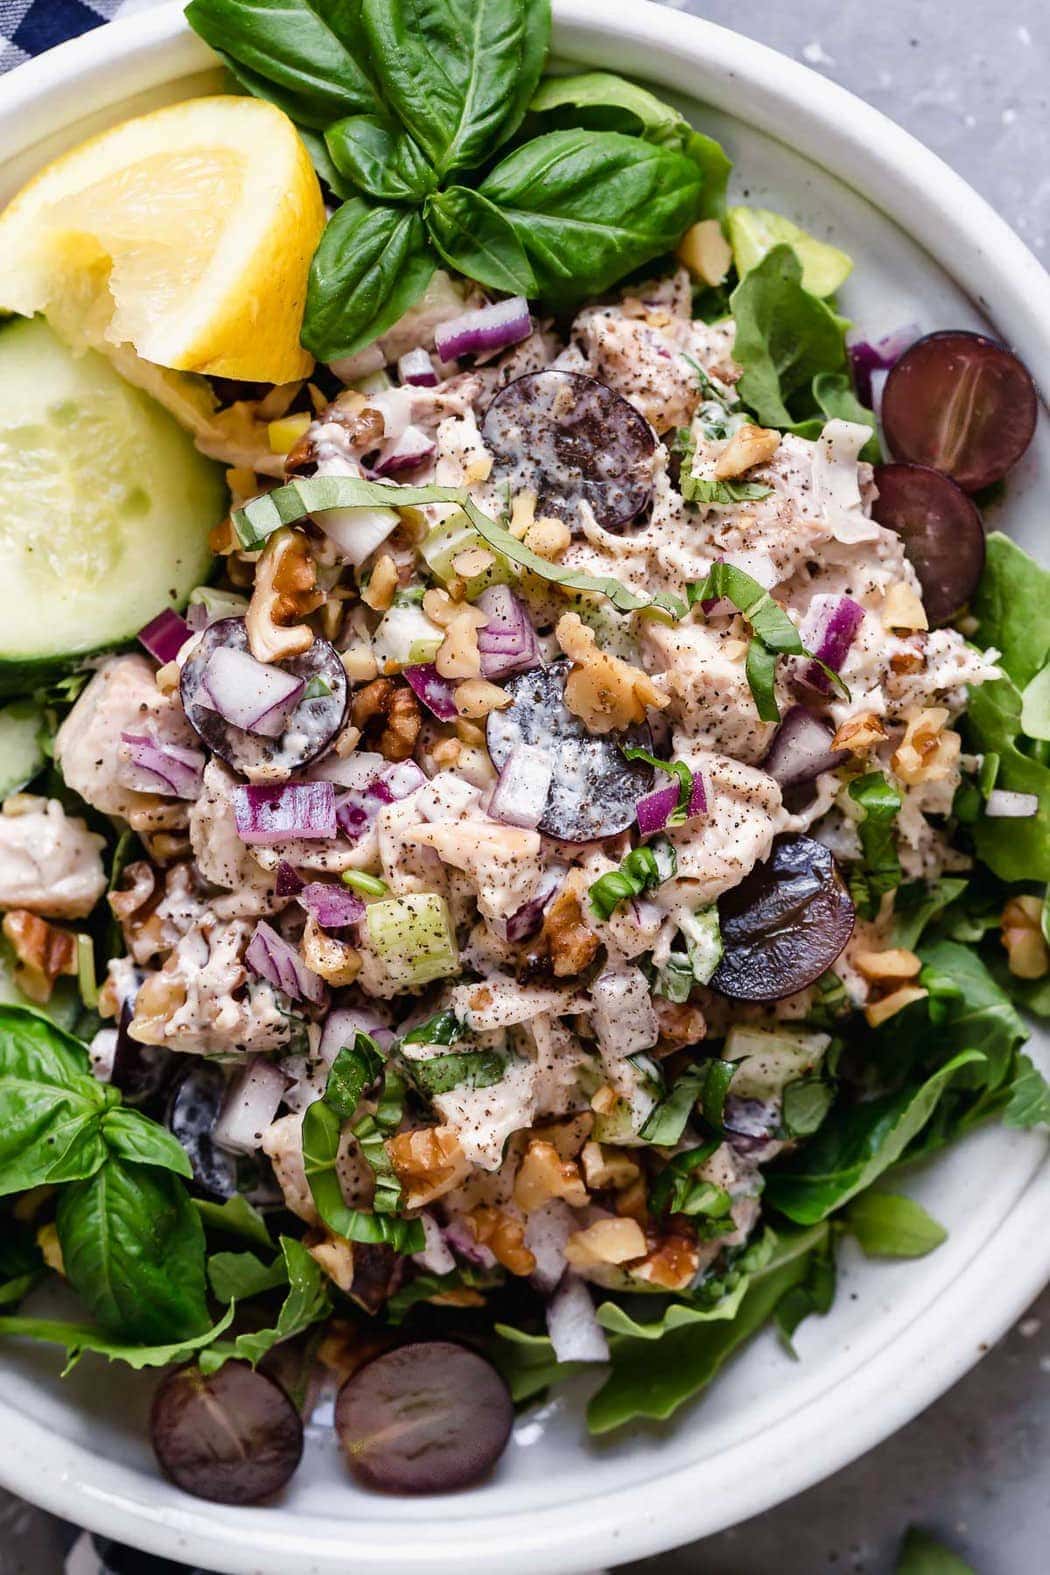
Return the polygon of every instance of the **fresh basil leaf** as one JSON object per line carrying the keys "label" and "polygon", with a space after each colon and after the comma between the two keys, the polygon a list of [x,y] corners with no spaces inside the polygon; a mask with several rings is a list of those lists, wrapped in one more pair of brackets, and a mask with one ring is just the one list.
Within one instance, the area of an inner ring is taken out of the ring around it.
{"label": "fresh basil leaf", "polygon": [[704,1078],[703,1089],[700,1100],[700,1108],[706,1123],[717,1131],[722,1131],[724,1122],[724,1105],[734,1076],[738,1070],[739,1063],[713,1057],[703,1062]]}
{"label": "fresh basil leaf", "polygon": [[747,501],[756,501],[772,495],[772,489],[759,483],[749,482],[719,481],[700,477],[684,470],[680,474],[679,484],[681,495],[687,502],[705,505],[718,505],[727,506]]}
{"label": "fresh basil leaf", "polygon": [[764,1326],[783,1297],[806,1276],[812,1251],[826,1240],[827,1226],[799,1232],[785,1231],[778,1236],[775,1249],[765,1266],[755,1271],[733,1317],[702,1323],[694,1319],[664,1334],[659,1340],[614,1337],[612,1344],[612,1371],[604,1386],[591,1401],[586,1415],[591,1434],[603,1434],[638,1416],[664,1421],[708,1385],[737,1348]]}
{"label": "fresh basil leaf", "polygon": [[566,307],[612,286],[617,280],[672,249],[701,212],[703,180],[696,165],[682,154],[616,132],[554,131],[516,148],[486,176],[479,190],[511,220],[536,275],[540,297],[553,306]]}
{"label": "fresh basil leaf", "polygon": [[894,901],[892,946],[914,951],[928,926],[964,894],[969,883],[965,878],[942,877],[932,882],[914,881],[898,887]]}
{"label": "fresh basil leaf", "polygon": [[359,115],[345,118],[326,128],[324,138],[328,152],[337,170],[349,179],[368,196],[391,202],[418,202],[435,189],[436,177],[419,149],[409,136],[386,117],[378,115]]}
{"label": "fresh basil leaf", "polygon": [[284,1257],[278,1257],[268,1265],[251,1252],[223,1252],[210,1255],[207,1264],[208,1281],[213,1295],[222,1302],[244,1301],[286,1284],[288,1279]]}
{"label": "fresh basil leaf", "polygon": [[128,1160],[169,1170],[186,1179],[192,1179],[192,1167],[186,1152],[169,1131],[137,1110],[118,1107],[110,1110],[102,1117],[101,1128],[105,1142],[110,1152]]}
{"label": "fresh basil leaf", "polygon": [[924,1256],[944,1242],[948,1235],[946,1229],[933,1219],[920,1204],[905,1196],[869,1191],[854,1199],[845,1214],[846,1224],[868,1257],[913,1258]]}
{"label": "fresh basil leaf", "polygon": [[[696,1217],[701,1216],[709,1220],[720,1222],[728,1219],[734,1200],[724,1188],[695,1174],[712,1152],[714,1145],[707,1146],[676,1156],[659,1176],[651,1198],[653,1208],[664,1212]],[[720,1230],[733,1229],[731,1225],[720,1226]]]}
{"label": "fresh basil leaf", "polygon": [[104,1163],[107,1150],[101,1127],[101,1115],[119,1101],[119,1093],[98,1083],[91,1073],[86,1051],[78,1041],[35,1012],[13,1006],[0,1006],[0,1196],[22,1191],[38,1185],[82,1179],[93,1174]]}
{"label": "fresh basil leaf", "polygon": [[894,834],[894,827],[902,802],[898,789],[878,770],[850,782],[849,797],[865,811],[858,829],[862,850],[862,862],[850,872],[850,893],[860,916],[871,920],[878,912],[882,896],[900,885],[901,869]]}
{"label": "fresh basil leaf", "polygon": [[640,1130],[639,1136],[645,1141],[654,1145],[671,1147],[679,1142],[696,1104],[703,1092],[706,1076],[705,1067],[701,1064],[692,1067],[676,1079],[671,1090],[650,1113]]}
{"label": "fresh basil leaf", "polygon": [[[1013,680],[1005,678],[977,686],[971,690],[963,726],[969,744],[975,751],[999,755],[997,786],[1008,791],[1035,794],[1040,803],[1036,814],[1030,818],[981,818],[969,829],[979,858],[1004,881],[1050,881],[1050,768],[1020,749],[1022,697]],[[1018,646],[1015,663],[1024,662]]]}
{"label": "fresh basil leaf", "polygon": [[313,476],[288,482],[254,499],[231,513],[231,522],[242,547],[253,550],[263,545],[266,539],[283,525],[297,522],[314,513],[333,508],[379,507],[402,508],[437,502],[462,502],[462,489],[436,486],[407,487],[348,476]]}
{"label": "fresh basil leaf", "polygon": [[786,1350],[793,1359],[798,1359],[793,1343],[793,1336],[800,1323],[812,1315],[826,1316],[833,1304],[836,1290],[836,1267],[830,1232],[822,1243],[818,1244],[809,1255],[805,1274],[778,1301],[773,1312],[773,1320]]}
{"label": "fresh basil leaf", "polygon": [[492,1086],[501,1081],[506,1074],[507,1064],[505,1057],[497,1051],[487,1049],[432,1056],[422,1060],[406,1061],[407,1071],[414,1085],[428,1098],[447,1093],[456,1088],[476,1089]]}
{"label": "fresh basil leaf", "polygon": [[192,1338],[209,1325],[205,1293],[205,1255],[203,1226],[181,1182],[167,1171],[110,1157],[94,1175],[65,1188],[58,1199],[56,1226],[67,1279],[105,1329],[133,1342],[149,1343]]}
{"label": "fresh basil leaf", "polygon": [[221,1204],[208,1200],[193,1198],[193,1203],[206,1229],[214,1230],[252,1242],[266,1250],[274,1246],[265,1219],[250,1202],[238,1193]]}
{"label": "fresh basil leaf", "polygon": [[443,1010],[433,1015],[402,1036],[401,1044],[417,1044],[450,1046],[456,1043],[468,1033],[466,1026],[451,1010]]}
{"label": "fresh basil leaf", "polygon": [[356,0],[256,0],[191,0],[184,13],[195,31],[225,58],[241,81],[257,96],[271,98],[300,122],[320,129],[343,116],[380,108],[375,89],[360,62],[363,56],[359,40]]}
{"label": "fresh basil leaf", "polygon": [[905,1535],[896,1567],[895,1575],[976,1575],[974,1570],[923,1530],[912,1525]]}
{"label": "fresh basil leaf", "polygon": [[1035,560],[1010,538],[998,531],[987,535],[985,567],[972,603],[972,612],[978,623],[975,641],[981,646],[994,646],[1001,654],[997,662],[1020,691],[1024,690],[1045,666],[1050,655],[1050,571]]}
{"label": "fresh basil leaf", "polygon": [[131,1343],[91,1325],[83,1325],[34,1317],[14,1316],[0,1317],[0,1336],[30,1338],[66,1347],[67,1363],[62,1375],[66,1377],[85,1352],[97,1353],[112,1361],[120,1361],[135,1370],[173,1365],[187,1360],[225,1332],[233,1320],[235,1310],[232,1304],[215,1324],[193,1337],[169,1343],[152,1345]]}
{"label": "fresh basil leaf", "polygon": [[810,1137],[822,1124],[833,1102],[834,1092],[831,1086],[820,1077],[801,1078],[785,1085],[782,1097],[782,1117],[785,1130],[791,1138]]}
{"label": "fresh basil leaf", "polygon": [[1010,1097],[1002,1118],[1005,1125],[1014,1128],[1032,1128],[1039,1125],[1050,1125],[1050,1084],[1028,1055],[1021,1054],[1017,1056],[1016,1070],[1009,1089]]}
{"label": "fresh basil leaf", "polygon": [[383,1073],[384,1059],[375,1042],[368,1034],[358,1030],[353,1046],[345,1046],[340,1049],[331,1066],[325,1085],[324,1100],[342,1120],[348,1120],[354,1115],[364,1092]]}
{"label": "fresh basil leaf", "polygon": [[336,1167],[341,1131],[340,1118],[322,1099],[308,1106],[304,1116],[302,1134],[304,1166],[312,1197],[323,1222],[336,1234],[363,1243],[389,1243],[397,1252],[410,1253],[423,1250],[425,1237],[421,1221],[350,1208],[344,1201]]}
{"label": "fresh basil leaf", "polygon": [[607,872],[591,884],[588,890],[590,906],[599,919],[608,921],[620,902],[630,899],[658,886],[665,880],[673,877],[677,868],[677,856],[673,845],[665,838],[659,837],[634,849],[625,856],[617,870]]}
{"label": "fresh basil leaf", "polygon": [[787,402],[801,390],[808,390],[817,374],[846,372],[844,324],[825,303],[802,288],[802,265],[792,247],[782,243],[772,248],[731,293],[731,306],[736,325],[733,355],[744,371],[736,387],[739,396],[767,427],[790,428],[795,421]]}
{"label": "fresh basil leaf", "polygon": [[530,114],[544,117],[544,124],[556,129],[572,126],[605,131],[616,131],[675,149],[693,160],[703,175],[703,202],[697,218],[720,217],[725,210],[725,194],[732,163],[718,141],[694,129],[681,113],[637,84],[611,73],[597,71],[570,76],[549,78],[540,84],[529,106]]}
{"label": "fresh basil leaf", "polygon": [[306,148],[318,178],[329,190],[335,196],[342,200],[357,195],[357,187],[338,170],[331,157],[324,136],[321,132],[308,129],[301,125],[297,127],[300,138]]}
{"label": "fresh basil leaf", "polygon": [[349,356],[374,341],[420,300],[437,266],[419,214],[403,208],[373,205],[354,197],[341,206],[327,224],[311,264],[302,329],[302,342],[319,360],[327,362]]}
{"label": "fresh basil leaf", "polygon": [[385,97],[439,174],[476,166],[518,126],[538,80],[549,38],[550,13],[548,0],[362,0],[362,20],[374,67]]}
{"label": "fresh basil leaf", "polygon": [[984,1061],[979,1052],[970,1050],[955,1056],[921,1084],[907,1086],[895,1092],[833,1111],[813,1138],[767,1177],[765,1196],[767,1202],[796,1223],[808,1225],[820,1221],[871,1185],[885,1171],[899,1160],[933,1115],[943,1094],[959,1073]]}
{"label": "fresh basil leaf", "polygon": [[424,210],[424,218],[431,241],[445,263],[469,278],[487,287],[514,295],[535,296],[538,288],[536,278],[515,227],[497,206],[476,190],[463,187],[450,187],[428,198]]}
{"label": "fresh basil leaf", "polygon": [[276,1345],[294,1337],[329,1316],[332,1309],[326,1278],[320,1267],[301,1242],[283,1235],[280,1239],[282,1259],[275,1267],[280,1269],[280,1283],[287,1283],[288,1290],[274,1326],[239,1334],[232,1341],[216,1341],[200,1354],[199,1361],[205,1375],[214,1372],[230,1359],[248,1361],[253,1366]]}

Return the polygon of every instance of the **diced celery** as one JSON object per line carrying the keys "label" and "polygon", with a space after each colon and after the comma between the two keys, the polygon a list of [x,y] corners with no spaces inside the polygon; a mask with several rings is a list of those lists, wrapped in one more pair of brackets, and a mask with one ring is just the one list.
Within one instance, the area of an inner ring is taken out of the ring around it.
{"label": "diced celery", "polygon": [[447,906],[443,898],[433,893],[412,893],[374,902],[367,907],[366,922],[369,945],[392,983],[404,986],[417,986],[458,973],[460,965],[458,951]]}
{"label": "diced celery", "polygon": [[45,764],[45,753],[40,740],[45,733],[44,717],[39,707],[31,700],[18,700],[0,710],[0,797],[5,797],[23,788]]}
{"label": "diced celery", "polygon": [[[490,550],[462,511],[456,511],[449,518],[433,528],[420,545],[420,553],[435,577],[446,584],[459,574],[452,561],[465,552],[476,549]],[[512,576],[508,563],[493,553],[491,564],[481,572],[465,579],[467,600],[474,600],[489,585],[510,583]]]}
{"label": "diced celery", "polygon": [[394,604],[384,615],[373,638],[373,653],[381,672],[432,662],[444,638],[443,632],[430,621],[417,603]]}
{"label": "diced celery", "polygon": [[811,1074],[817,1070],[831,1041],[828,1034],[787,1029],[761,1030],[737,1025],[729,1031],[722,1053],[722,1059],[740,1063],[731,1083],[734,1096],[766,1101],[778,1098],[786,1084]]}
{"label": "diced celery", "polygon": [[198,586],[190,593],[189,606],[202,605],[209,620],[214,621],[229,617],[239,617],[244,615],[248,606],[248,599],[238,593],[210,586]]}
{"label": "diced celery", "polygon": [[365,395],[382,393],[393,387],[392,379],[383,367],[354,381],[350,386],[357,391]]}
{"label": "diced celery", "polygon": [[592,1136],[595,1141],[611,1145],[624,1146],[638,1145],[641,1141],[638,1136],[639,1123],[630,1103],[623,1098],[619,1098],[610,1111],[595,1114]]}
{"label": "diced celery", "polygon": [[695,981],[701,984],[707,984],[713,975],[722,957],[723,948],[718,911],[714,904],[694,913],[678,917],[678,927],[684,938]]}

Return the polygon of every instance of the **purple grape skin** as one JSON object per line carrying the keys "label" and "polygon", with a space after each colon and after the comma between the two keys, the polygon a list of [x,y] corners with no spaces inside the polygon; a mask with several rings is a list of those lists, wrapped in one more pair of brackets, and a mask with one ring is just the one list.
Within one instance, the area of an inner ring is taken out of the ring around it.
{"label": "purple grape skin", "polygon": [[465,1347],[445,1340],[405,1344],[375,1358],[348,1378],[337,1396],[334,1424],[352,1472],[363,1485],[378,1491],[402,1494],[455,1492],[475,1483],[492,1469],[506,1447],[513,1421],[513,1406],[503,1379],[485,1359]]}
{"label": "purple grape skin", "polygon": [[303,1427],[298,1411],[283,1389],[273,1380],[240,1361],[230,1361],[208,1378],[192,1362],[170,1374],[155,1393],[150,1420],[151,1439],[158,1461],[168,1477],[185,1492],[213,1502],[235,1505],[250,1504],[271,1496],[286,1485],[299,1464],[303,1449]]}
{"label": "purple grape skin", "polygon": [[931,625],[941,625],[957,615],[974,595],[984,569],[986,544],[982,518],[974,501],[949,477],[930,467],[909,462],[876,466],[874,477],[878,492],[872,511],[876,522],[900,534],[906,554],[920,582],[925,610]]}

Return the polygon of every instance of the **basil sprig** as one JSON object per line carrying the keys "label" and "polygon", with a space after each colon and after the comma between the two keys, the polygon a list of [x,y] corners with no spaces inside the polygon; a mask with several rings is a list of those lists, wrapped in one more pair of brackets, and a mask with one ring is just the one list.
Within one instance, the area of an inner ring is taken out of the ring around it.
{"label": "basil sprig", "polygon": [[878,911],[882,896],[900,885],[902,873],[894,835],[896,817],[902,805],[901,795],[892,782],[880,772],[874,771],[850,783],[849,795],[864,813],[858,828],[862,851],[862,862],[851,871],[850,891],[858,912],[864,918],[873,918]]}
{"label": "basil sprig", "polygon": [[[640,88],[603,72],[540,85],[550,34],[550,0],[249,0],[190,0],[189,23],[220,53],[246,91],[279,105],[300,127],[319,173],[336,195],[348,198],[330,220],[313,261],[303,324],[303,343],[323,361],[349,356],[376,339],[421,298],[435,269],[443,263],[490,289],[535,297],[556,308],[570,307],[672,249],[693,221],[722,209],[729,162],[718,144],[694,130],[680,114]],[[529,137],[519,138],[530,107]]]}
{"label": "basil sprig", "polygon": [[624,857],[618,869],[608,872],[590,885],[588,894],[591,908],[600,920],[608,921],[620,902],[640,895],[674,876],[677,868],[677,856],[674,846],[666,837],[658,836],[649,842],[638,847]]}
{"label": "basil sprig", "polygon": [[746,663],[746,674],[759,717],[764,721],[776,722],[781,719],[775,693],[776,661],[779,654],[801,656],[816,661],[838,692],[848,698],[849,692],[838,673],[814,656],[803,644],[796,626],[760,583],[735,565],[722,561],[713,564],[704,582],[694,582],[687,588],[690,606],[707,601],[728,599],[750,624],[751,634]]}

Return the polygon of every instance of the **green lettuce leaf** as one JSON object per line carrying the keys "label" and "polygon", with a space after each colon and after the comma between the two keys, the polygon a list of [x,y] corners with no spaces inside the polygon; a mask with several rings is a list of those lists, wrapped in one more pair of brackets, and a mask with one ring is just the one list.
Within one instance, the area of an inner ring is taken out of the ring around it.
{"label": "green lettuce leaf", "polygon": [[230,1359],[245,1360],[254,1365],[276,1345],[295,1336],[329,1316],[331,1305],[326,1276],[302,1243],[292,1238],[281,1236],[280,1243],[283,1259],[283,1278],[289,1286],[275,1325],[266,1328],[242,1333],[230,1341],[217,1341],[202,1351],[199,1360],[205,1374],[215,1371]]}
{"label": "green lettuce leaf", "polygon": [[31,1338],[65,1347],[68,1358],[63,1377],[73,1368],[85,1352],[93,1352],[114,1361],[118,1360],[136,1370],[183,1362],[226,1331],[233,1319],[235,1310],[232,1304],[217,1322],[194,1337],[165,1344],[152,1345],[129,1343],[94,1326],[32,1317],[10,1316],[0,1317],[0,1336]]}
{"label": "green lettuce leaf", "polygon": [[788,402],[811,389],[813,379],[821,373],[842,374],[847,370],[843,322],[825,303],[802,288],[802,266],[792,247],[782,244],[774,247],[746,275],[731,295],[731,310],[737,324],[733,355],[744,370],[736,392],[764,426],[788,428],[810,411],[791,412]]}
{"label": "green lettuce leaf", "polygon": [[948,1232],[915,1201],[907,1197],[871,1190],[855,1198],[846,1211],[846,1223],[868,1257],[913,1258],[924,1256],[947,1240]]}

